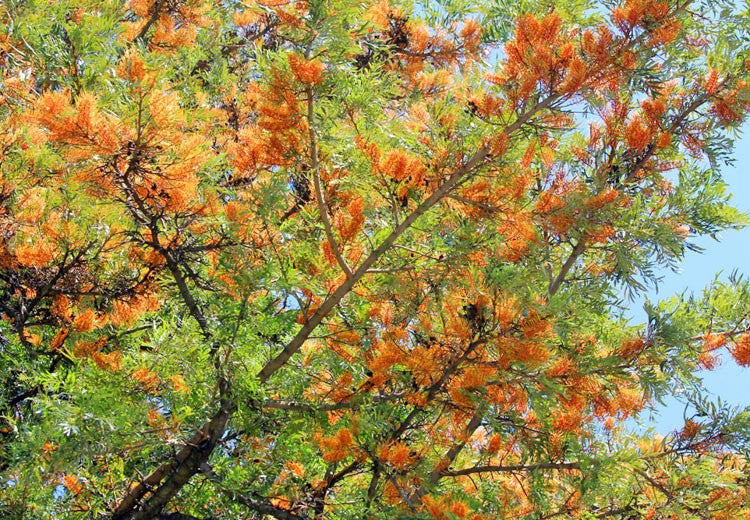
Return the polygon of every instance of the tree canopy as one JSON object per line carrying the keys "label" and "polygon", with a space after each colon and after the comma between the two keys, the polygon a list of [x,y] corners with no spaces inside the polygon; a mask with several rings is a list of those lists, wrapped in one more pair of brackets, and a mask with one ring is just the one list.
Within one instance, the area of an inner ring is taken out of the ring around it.
{"label": "tree canopy", "polygon": [[[414,519],[555,518],[734,519],[750,517],[750,412],[707,399],[699,374],[722,360],[750,366],[750,282],[739,274],[718,279],[702,292],[646,304],[646,324],[627,319],[628,303],[680,262],[697,237],[744,226],[745,216],[733,208],[721,172],[750,106],[750,13],[727,0],[361,0],[4,0],[0,13],[0,517],[15,519]],[[689,405],[683,427],[669,434],[635,427],[667,398],[677,395]]]}

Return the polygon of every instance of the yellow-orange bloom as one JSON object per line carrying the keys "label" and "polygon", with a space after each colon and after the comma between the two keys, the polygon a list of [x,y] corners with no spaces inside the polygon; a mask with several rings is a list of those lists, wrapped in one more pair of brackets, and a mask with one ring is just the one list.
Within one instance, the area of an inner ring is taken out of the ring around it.
{"label": "yellow-orange bloom", "polygon": [[750,366],[750,332],[745,332],[737,339],[734,346],[729,350],[732,356],[738,364],[745,367]]}
{"label": "yellow-orange bloom", "polygon": [[314,85],[322,83],[324,64],[318,60],[308,60],[301,58],[294,54],[290,54],[288,58],[289,63],[292,73],[297,81],[310,85]]}
{"label": "yellow-orange bloom", "polygon": [[647,127],[643,125],[643,123],[640,117],[636,116],[628,125],[626,131],[626,140],[629,147],[636,150],[642,150],[649,144],[651,137],[651,133]]}
{"label": "yellow-orange bloom", "polygon": [[79,495],[83,489],[83,485],[80,481],[76,475],[70,474],[65,474],[63,477],[63,484],[68,491],[74,495]]}

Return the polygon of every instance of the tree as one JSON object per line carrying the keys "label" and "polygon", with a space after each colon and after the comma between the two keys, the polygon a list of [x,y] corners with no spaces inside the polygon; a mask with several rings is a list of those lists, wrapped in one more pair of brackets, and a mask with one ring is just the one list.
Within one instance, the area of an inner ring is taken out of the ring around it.
{"label": "tree", "polygon": [[[695,237],[742,226],[746,218],[731,206],[720,172],[750,105],[750,15],[724,0],[510,1],[170,0],[6,0],[0,7],[0,175],[2,361],[0,514],[6,518],[221,519],[266,518],[739,518],[748,516],[750,413],[707,400],[698,377],[727,351],[742,366],[750,365],[750,284],[742,276],[719,279],[702,293],[646,305],[647,323],[634,326],[626,317],[627,299],[643,292],[665,268],[676,268]],[[632,427],[668,396],[680,394],[690,406],[683,429],[664,436]]]}

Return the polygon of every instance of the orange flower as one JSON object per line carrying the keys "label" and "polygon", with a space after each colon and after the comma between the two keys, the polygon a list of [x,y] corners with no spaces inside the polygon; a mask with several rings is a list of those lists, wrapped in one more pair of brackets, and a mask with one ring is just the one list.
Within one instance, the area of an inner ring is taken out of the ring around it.
{"label": "orange flower", "polygon": [[246,27],[251,25],[257,22],[260,18],[260,14],[254,11],[250,10],[245,10],[233,13],[233,20],[235,24],[241,27]]}
{"label": "orange flower", "polygon": [[73,326],[77,332],[90,332],[96,328],[96,315],[93,309],[89,308],[82,313],[75,317],[73,321]]}
{"label": "orange flower", "polygon": [[56,246],[49,242],[34,241],[34,242],[27,242],[17,245],[15,249],[15,254],[19,264],[25,267],[43,267],[49,263],[54,257],[56,252]]}
{"label": "orange flower", "polygon": [[144,63],[139,55],[134,51],[128,50],[115,68],[116,73],[121,78],[136,82],[144,78],[145,74],[145,70]]}
{"label": "orange flower", "polygon": [[399,469],[404,469],[412,463],[412,459],[409,447],[405,444],[400,442],[393,445],[389,446],[380,451],[381,459]]}
{"label": "orange flower", "polygon": [[172,385],[175,391],[179,393],[189,393],[190,389],[185,380],[183,376],[179,374],[176,374],[168,378]]}
{"label": "orange flower", "polygon": [[364,224],[364,199],[356,194],[347,205],[346,210],[336,215],[335,225],[343,242],[347,242],[357,234],[362,228]]}
{"label": "orange flower", "polygon": [[640,116],[636,116],[628,125],[626,129],[626,140],[629,147],[636,150],[642,150],[649,144],[651,137],[651,133],[647,127],[643,125]]}
{"label": "orange flower", "polygon": [[114,372],[121,370],[122,364],[121,358],[123,354],[119,351],[113,351],[107,354],[104,354],[97,352],[92,355],[93,360],[100,368]]}
{"label": "orange flower", "polygon": [[119,300],[114,302],[112,312],[109,317],[109,322],[116,326],[127,325],[132,324],[137,318],[140,312],[137,306],[130,302],[120,301]]}
{"label": "orange flower", "polygon": [[727,336],[725,334],[707,333],[703,336],[704,342],[702,349],[705,352],[710,352],[722,347],[727,344],[728,340]]}
{"label": "orange flower", "polygon": [[661,99],[648,99],[641,102],[641,106],[649,122],[658,122],[660,118],[667,110],[667,106],[665,102]]}
{"label": "orange flower", "polygon": [[154,391],[157,389],[160,382],[158,375],[150,371],[146,367],[142,367],[133,372],[132,377],[138,381],[149,391]]}
{"label": "orange flower", "polygon": [[70,321],[71,317],[70,305],[70,301],[65,295],[60,294],[55,296],[53,304],[49,311],[54,315],[61,318],[66,321]]}
{"label": "orange flower", "polygon": [[722,363],[720,363],[720,358],[711,352],[703,352],[698,355],[697,360],[698,363],[703,369],[711,371]]}
{"label": "orange flower", "polygon": [[471,51],[477,48],[479,44],[481,35],[481,26],[474,18],[466,20],[462,29],[461,30],[460,35],[463,40],[465,48],[470,51]]}
{"label": "orange flower", "polygon": [[30,332],[28,330],[24,330],[22,334],[25,341],[35,346],[36,346],[40,345],[42,340],[41,336],[38,335]]}
{"label": "orange flower", "polygon": [[490,437],[488,445],[487,451],[492,454],[496,454],[502,446],[503,442],[502,437],[498,434],[494,434]]}
{"label": "orange flower", "polygon": [[452,514],[459,518],[463,519],[467,516],[469,512],[469,508],[464,502],[460,501],[455,501],[451,503],[449,510]]}
{"label": "orange flower", "polygon": [[446,515],[444,514],[445,508],[445,504],[444,499],[436,499],[429,495],[427,495],[422,498],[422,502],[425,507],[427,511],[434,519],[438,519],[442,520],[446,518]]}
{"label": "orange flower", "polygon": [[620,386],[617,391],[617,395],[615,399],[615,405],[619,412],[621,417],[625,418],[640,411],[644,405],[644,398],[642,392],[636,388],[624,386]]}
{"label": "orange flower", "polygon": [[567,94],[571,94],[580,88],[583,84],[586,78],[586,67],[584,62],[579,58],[574,58],[568,66],[565,80],[561,86],[560,91]]}
{"label": "orange flower", "polygon": [[419,161],[402,150],[391,150],[388,154],[379,164],[378,169],[385,174],[397,181],[405,180],[414,170],[418,168]]}
{"label": "orange flower", "polygon": [[304,477],[306,472],[304,467],[301,463],[294,461],[288,461],[285,465],[290,471],[300,478]]}
{"label": "orange flower", "polygon": [[602,208],[613,201],[618,198],[619,194],[618,190],[614,189],[610,187],[607,187],[587,201],[587,205],[598,209]]}
{"label": "orange flower", "polygon": [[555,378],[567,376],[573,372],[575,368],[573,361],[567,357],[562,357],[557,359],[550,369],[547,372],[547,378]]}
{"label": "orange flower", "polygon": [[62,479],[63,480],[63,484],[68,491],[74,495],[79,495],[83,489],[83,485],[76,475],[70,474],[65,474]]}
{"label": "orange flower", "polygon": [[67,327],[59,330],[52,340],[50,344],[50,350],[58,350],[62,346],[69,335],[70,331]]}
{"label": "orange flower", "polygon": [[508,329],[520,312],[519,306],[515,298],[516,297],[503,295],[495,305],[494,313],[499,323],[503,329]]}
{"label": "orange flower", "polygon": [[618,354],[625,359],[629,359],[639,354],[643,349],[646,345],[644,340],[640,337],[636,337],[625,340],[621,343]]}
{"label": "orange flower", "polygon": [[322,437],[318,434],[317,439],[323,451],[323,459],[327,462],[335,462],[346,458],[350,453],[350,449],[353,443],[353,439],[350,430],[344,428],[337,431],[335,435],[331,437]]}
{"label": "orange flower", "polygon": [[716,93],[718,85],[718,71],[715,69],[711,69],[706,80],[705,89],[706,93],[710,96]]}
{"label": "orange flower", "polygon": [[701,429],[701,424],[694,421],[689,418],[685,423],[682,429],[679,434],[680,440],[685,440],[693,438]]}
{"label": "orange flower", "polygon": [[429,28],[425,24],[421,24],[409,28],[409,42],[412,50],[416,52],[424,52],[429,46],[431,37]]}
{"label": "orange flower", "polygon": [[615,234],[615,230],[613,226],[609,225],[603,225],[597,229],[591,230],[588,234],[590,240],[594,243],[605,243],[611,239]]}
{"label": "orange flower", "polygon": [[507,151],[510,145],[510,141],[506,133],[503,132],[491,138],[489,141],[488,147],[491,154],[496,157],[502,157]]}
{"label": "orange flower", "polygon": [[323,78],[323,74],[324,64],[318,60],[308,60],[301,58],[294,54],[290,54],[288,58],[289,63],[292,73],[297,81],[310,85],[315,85],[320,83]]}
{"label": "orange flower", "polygon": [[93,355],[100,350],[102,346],[106,343],[106,338],[101,338],[97,342],[83,341],[77,341],[73,349],[73,353],[76,357],[81,358],[85,358]]}
{"label": "orange flower", "polygon": [[750,366],[750,332],[745,332],[736,340],[735,345],[731,348],[730,352],[732,356],[738,364],[745,367]]}
{"label": "orange flower", "polygon": [[161,412],[156,409],[150,409],[147,413],[147,421],[150,426],[155,427],[163,426],[165,422],[165,417]]}
{"label": "orange flower", "polygon": [[663,149],[669,147],[672,142],[672,135],[666,132],[661,132],[658,137],[656,145],[658,149]]}

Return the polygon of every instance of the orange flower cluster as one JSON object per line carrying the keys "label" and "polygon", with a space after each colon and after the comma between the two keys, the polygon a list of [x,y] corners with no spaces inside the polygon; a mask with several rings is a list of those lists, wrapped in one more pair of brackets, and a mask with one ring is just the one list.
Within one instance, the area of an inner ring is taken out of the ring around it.
{"label": "orange flower cluster", "polygon": [[78,98],[74,108],[70,102],[70,92],[66,90],[45,92],[36,101],[35,110],[30,117],[34,122],[47,129],[49,138],[52,142],[74,146],[67,149],[68,157],[72,160],[79,160],[95,154],[115,155],[121,147],[124,139],[129,138],[129,132],[111,116],[103,114],[97,109],[97,97],[85,91]]}
{"label": "orange flower cluster", "polygon": [[67,322],[71,321],[72,312],[70,299],[66,296],[62,294],[59,294],[54,297],[53,302],[50,308],[52,315],[60,318]]}
{"label": "orange flower cluster", "polygon": [[295,475],[300,478],[304,477],[306,473],[304,466],[300,463],[295,461],[287,461],[284,466]]}
{"label": "orange flower cluster", "polygon": [[65,327],[64,327],[58,331],[50,343],[50,350],[54,351],[60,349],[63,345],[70,334],[70,329]]}
{"label": "orange flower cluster", "polygon": [[387,342],[380,343],[378,347],[372,350],[377,353],[368,364],[368,368],[375,373],[387,371],[393,365],[405,359],[405,355],[399,347],[394,342],[386,341]]}
{"label": "orange flower cluster", "polygon": [[627,126],[625,132],[625,138],[627,143],[630,148],[639,151],[643,150],[650,143],[652,136],[652,130],[646,125],[644,125],[640,116],[636,115]]}
{"label": "orange flower cluster", "polygon": [[307,60],[298,56],[295,54],[288,55],[288,60],[293,76],[297,81],[307,85],[316,85],[322,82],[323,78],[323,73],[324,67],[323,63],[318,60]]}
{"label": "orange flower cluster", "polygon": [[575,371],[575,362],[568,357],[558,357],[546,373],[547,377],[551,379],[566,377]]}
{"label": "orange flower cluster", "polygon": [[183,376],[179,374],[176,374],[169,377],[168,379],[172,385],[175,392],[185,394],[190,393],[190,388],[187,384]]}
{"label": "orange flower cluster", "polygon": [[728,343],[729,339],[726,334],[718,333],[713,333],[707,332],[703,337],[704,342],[702,348],[702,352],[710,352],[718,349],[724,346]]}
{"label": "orange flower cluster", "polygon": [[687,419],[683,427],[679,433],[679,438],[684,441],[689,439],[693,439],[702,429],[702,424],[699,423],[691,419]]}
{"label": "orange flower cluster", "polygon": [[114,372],[120,371],[122,367],[122,351],[113,351],[107,354],[104,354],[97,352],[92,355],[93,360],[100,368]]}
{"label": "orange flower cluster", "polygon": [[144,314],[155,311],[161,307],[157,292],[144,292],[146,293],[136,295],[126,300],[118,300],[114,301],[112,310],[108,315],[108,322],[115,326],[119,326],[131,324]]}
{"label": "orange flower cluster", "polygon": [[518,262],[529,250],[531,245],[537,242],[537,232],[533,224],[531,216],[528,212],[520,211],[506,214],[504,219],[498,223],[498,232],[506,237],[506,242],[499,255],[510,262]]}
{"label": "orange flower cluster", "polygon": [[419,53],[427,50],[433,42],[433,39],[429,27],[423,24],[416,24],[410,23],[409,28],[409,42],[412,50]]}
{"label": "orange flower cluster", "polygon": [[721,125],[726,126],[735,125],[742,122],[745,114],[750,107],[750,101],[739,93],[750,87],[750,83],[746,82],[741,82],[736,87],[718,94],[709,108],[710,113],[715,116]]}
{"label": "orange flower cluster", "polygon": [[78,332],[89,332],[101,326],[94,310],[90,308],[77,315],[73,321],[73,328]]}
{"label": "orange flower cluster", "polygon": [[316,440],[320,446],[323,453],[323,459],[327,462],[336,462],[345,458],[351,454],[353,443],[352,433],[349,429],[343,428],[336,432],[335,436],[327,437],[323,437],[319,434],[316,434]]}
{"label": "orange flower cluster", "polygon": [[57,256],[58,248],[53,242],[43,241],[43,237],[34,237],[25,242],[16,245],[13,251],[15,257],[19,264],[25,267],[43,267],[47,265]]}
{"label": "orange flower cluster", "polygon": [[83,485],[79,478],[75,475],[71,474],[65,474],[62,479],[63,484],[68,491],[75,496],[79,495],[83,490]]}
{"label": "orange flower cluster", "polygon": [[620,195],[619,191],[610,187],[606,187],[588,200],[586,203],[586,205],[594,209],[600,209],[617,200]]}
{"label": "orange flower cluster", "polygon": [[306,130],[307,126],[299,111],[299,104],[294,90],[279,71],[274,72],[273,87],[266,87],[256,84],[250,85],[244,99],[248,108],[257,114],[257,124],[242,128],[236,135],[237,140],[228,145],[227,150],[231,158],[233,168],[237,171],[237,178],[254,175],[261,171],[289,164],[291,156],[301,154],[300,135]]}
{"label": "orange flower cluster", "polygon": [[244,10],[233,13],[232,17],[233,21],[237,26],[241,27],[245,27],[250,26],[258,22],[261,17],[261,14],[255,11],[248,9],[242,9]]}
{"label": "orange flower cluster", "polygon": [[641,353],[646,346],[646,343],[642,337],[636,337],[627,339],[622,342],[619,348],[618,353],[619,356],[625,359],[631,359]]}
{"label": "orange flower cluster", "polygon": [[479,45],[481,36],[482,28],[478,21],[472,18],[465,21],[460,33],[459,33],[463,41],[463,45],[467,50],[472,51],[476,50]]}
{"label": "orange flower cluster", "polygon": [[592,243],[605,243],[611,240],[615,235],[615,229],[613,226],[605,224],[591,230],[587,234],[588,239]]}
{"label": "orange flower cluster", "polygon": [[392,150],[382,159],[376,167],[377,171],[383,174],[387,177],[397,182],[404,182],[402,186],[414,187],[422,185],[426,177],[427,171],[421,160],[402,150]]}
{"label": "orange flower cluster", "polygon": [[[200,1],[176,2],[173,8],[167,9],[163,2],[156,0],[129,0],[126,7],[140,19],[133,22],[123,22],[122,25],[125,29],[122,35],[123,39],[133,41],[145,35],[145,31],[151,31],[151,37],[147,40],[150,48],[156,51],[165,52],[171,52],[182,46],[193,46],[197,33],[197,28],[207,26],[211,21],[206,15],[210,8],[211,3]],[[156,12],[155,23],[151,22]]]}
{"label": "orange flower cluster", "polygon": [[641,107],[648,123],[651,126],[658,126],[662,117],[665,113],[667,109],[667,105],[664,100],[660,98],[654,99],[646,99],[641,102]]}
{"label": "orange flower cluster", "polygon": [[600,68],[612,63],[614,59],[610,50],[614,42],[614,38],[608,27],[602,25],[597,28],[596,33],[588,29],[583,32],[582,39],[582,46],[583,54],[593,62],[599,64]]}
{"label": "orange flower cluster", "polygon": [[614,403],[620,419],[625,419],[636,413],[641,411],[646,401],[642,392],[635,386],[622,384],[618,387]]}
{"label": "orange flower cluster", "polygon": [[654,21],[659,21],[665,18],[669,11],[669,6],[667,2],[660,0],[627,0],[623,7],[616,7],[612,13],[612,19],[621,31],[627,33],[633,28],[641,24],[645,25]]}
{"label": "orange flower cluster", "polygon": [[487,452],[494,455],[498,453],[505,443],[501,435],[497,434],[492,434],[489,439],[487,446]]}
{"label": "orange flower cluster", "polygon": [[346,205],[345,210],[336,214],[334,223],[343,244],[348,243],[362,229],[365,220],[363,212],[365,205],[365,201],[361,196],[354,194]]}
{"label": "orange flower cluster", "polygon": [[130,48],[124,55],[115,67],[115,71],[120,78],[133,82],[138,82],[142,80],[147,76],[145,64],[139,54]]}
{"label": "orange flower cluster", "polygon": [[[460,500],[449,500],[449,497],[436,498],[431,495],[427,495],[422,498],[422,503],[427,513],[431,515],[436,520],[447,520],[450,518],[455,518],[462,519],[467,518],[471,511],[466,503]],[[470,520],[481,520],[482,515],[472,515]]]}
{"label": "orange flower cluster", "polygon": [[106,337],[102,336],[95,342],[85,341],[83,340],[76,342],[73,352],[74,355],[79,358],[84,358],[93,356],[97,352],[105,345],[107,340]]}
{"label": "orange flower cluster", "polygon": [[380,448],[379,457],[381,461],[394,467],[400,470],[403,470],[412,465],[416,460],[416,456],[411,453],[411,449],[404,442],[398,442],[394,443],[389,443]]}
{"label": "orange flower cluster", "polygon": [[502,78],[495,78],[493,82],[501,82],[512,87],[509,95],[514,104],[525,102],[538,86],[557,89],[562,94],[573,94],[583,85],[587,74],[587,67],[583,59],[578,55],[572,44],[568,34],[562,31],[562,19],[554,12],[540,19],[531,14],[525,14],[519,19],[515,38],[504,46],[507,57]]}
{"label": "orange flower cluster", "polygon": [[738,337],[730,350],[731,355],[739,365],[746,367],[750,366],[750,332],[745,332]]}
{"label": "orange flower cluster", "polygon": [[132,373],[132,377],[143,385],[144,388],[149,392],[155,392],[158,388],[161,382],[159,376],[151,371],[144,367],[141,367]]}
{"label": "orange flower cluster", "polygon": [[551,357],[551,353],[541,342],[534,340],[521,340],[514,338],[503,337],[497,340],[498,349],[497,364],[500,369],[507,369],[515,362],[520,362],[532,367],[543,365]]}

